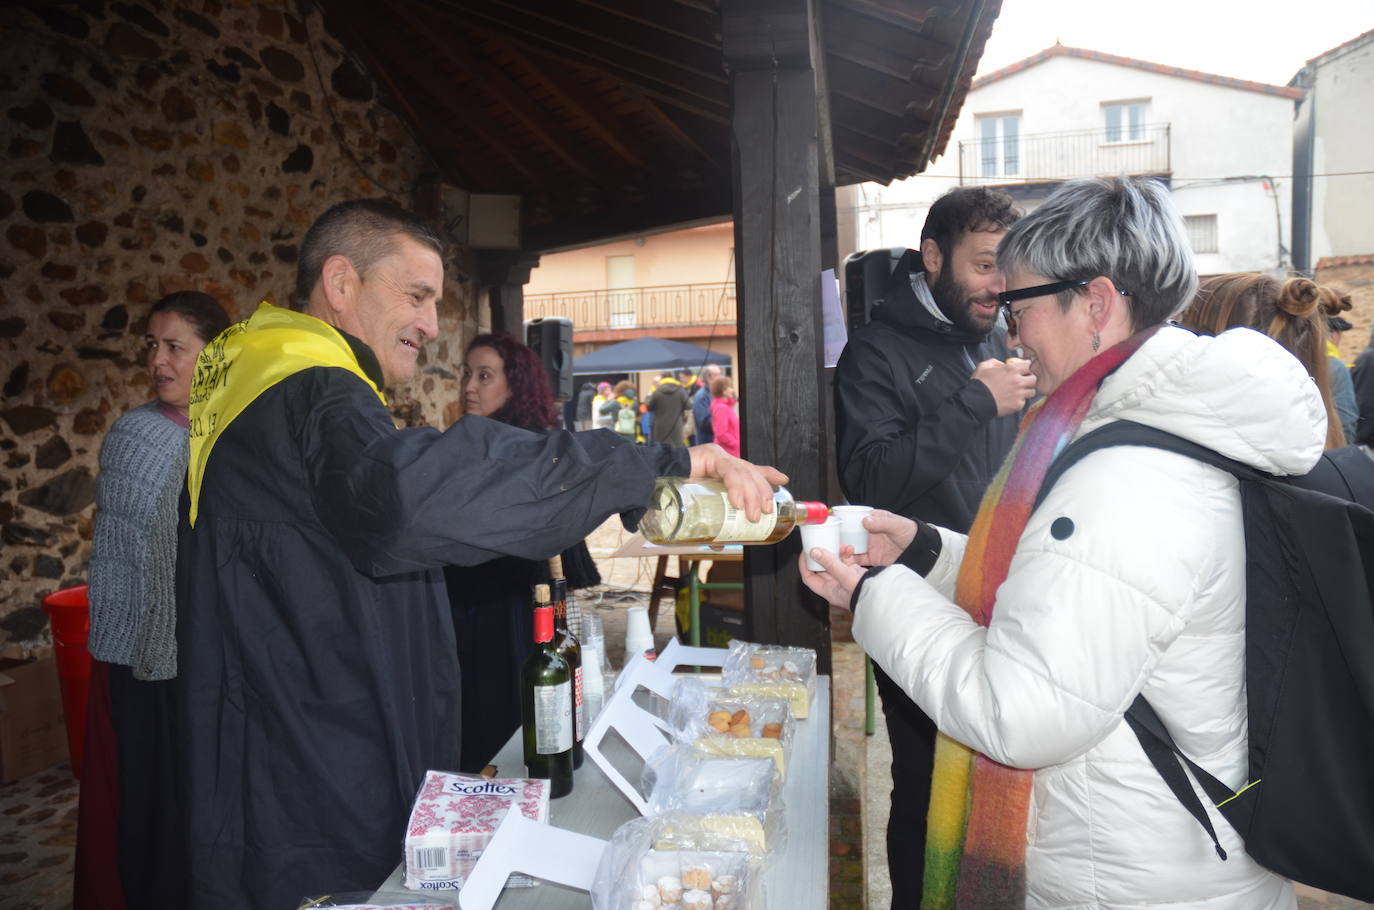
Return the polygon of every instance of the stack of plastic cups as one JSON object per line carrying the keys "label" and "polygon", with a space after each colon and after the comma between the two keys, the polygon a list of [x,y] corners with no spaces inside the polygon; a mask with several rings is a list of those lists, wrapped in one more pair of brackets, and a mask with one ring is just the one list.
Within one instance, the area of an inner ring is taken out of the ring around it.
{"label": "stack of plastic cups", "polygon": [[600,615],[592,611],[581,616],[581,641],[583,656],[583,692],[588,725],[594,722],[604,703],[604,688],[603,669],[605,665],[604,644],[604,633]]}
{"label": "stack of plastic cups", "polygon": [[625,643],[625,661],[627,665],[635,654],[643,654],[651,660],[656,656],[655,647],[646,607],[632,607],[627,609]]}

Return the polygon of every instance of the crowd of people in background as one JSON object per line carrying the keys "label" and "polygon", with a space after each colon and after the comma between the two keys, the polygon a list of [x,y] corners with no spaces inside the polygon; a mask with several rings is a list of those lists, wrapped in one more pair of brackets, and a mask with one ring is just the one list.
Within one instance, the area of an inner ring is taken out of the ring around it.
{"label": "crowd of people in background", "polygon": [[[582,383],[575,400],[576,424],[569,429],[610,429],[629,441],[687,446],[718,444],[731,455],[740,456],[738,401],[733,382],[718,365],[708,364],[696,375],[689,369],[680,369],[671,374],[655,375],[648,395],[641,402],[634,383],[627,378],[612,386],[609,382]],[[715,429],[718,414],[725,430],[723,439],[718,437]]]}

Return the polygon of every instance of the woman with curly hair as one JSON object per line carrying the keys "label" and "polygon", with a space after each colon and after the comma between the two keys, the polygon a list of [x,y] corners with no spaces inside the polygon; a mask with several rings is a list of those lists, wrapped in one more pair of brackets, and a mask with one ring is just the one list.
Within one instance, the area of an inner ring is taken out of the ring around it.
{"label": "woman with curly hair", "polygon": [[1326,316],[1320,288],[1308,278],[1298,277],[1282,280],[1258,273],[1230,273],[1203,280],[1191,303],[1178,319],[1179,324],[1199,334],[1212,336],[1237,327],[1251,328],[1272,338],[1299,360],[1319,389],[1326,414],[1326,449],[1341,448],[1347,443],[1334,407],[1328,367]]}
{"label": "woman with curly hair", "polygon": [[[508,556],[470,567],[447,566],[445,574],[457,641],[462,683],[460,771],[479,772],[521,725],[518,672],[532,645],[531,588],[550,579],[548,563]],[[464,406],[467,417],[486,418],[536,432],[550,432],[560,423],[547,372],[533,350],[506,334],[482,334],[473,339],[465,351],[463,371]],[[562,553],[564,572],[571,590],[597,585],[602,580],[583,542]]]}

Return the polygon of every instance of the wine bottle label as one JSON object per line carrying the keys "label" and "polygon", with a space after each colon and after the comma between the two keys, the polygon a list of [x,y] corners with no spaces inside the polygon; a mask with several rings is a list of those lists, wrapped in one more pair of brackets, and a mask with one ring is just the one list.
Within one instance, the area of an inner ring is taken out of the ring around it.
{"label": "wine bottle label", "polygon": [[720,493],[724,508],[724,519],[719,532],[714,536],[718,542],[735,542],[760,541],[770,537],[776,526],[778,513],[776,508],[771,512],[761,514],[760,520],[752,522],[747,519],[744,510],[735,508],[729,501],[727,494]]}
{"label": "wine bottle label", "polygon": [[583,672],[580,666],[574,671],[573,694],[575,721],[575,735],[578,742],[583,740],[587,725],[584,702],[583,679]]}
{"label": "wine bottle label", "polygon": [[572,686],[569,681],[550,686],[537,686],[533,687],[535,726],[535,747],[538,754],[557,754],[571,749],[573,744]]}

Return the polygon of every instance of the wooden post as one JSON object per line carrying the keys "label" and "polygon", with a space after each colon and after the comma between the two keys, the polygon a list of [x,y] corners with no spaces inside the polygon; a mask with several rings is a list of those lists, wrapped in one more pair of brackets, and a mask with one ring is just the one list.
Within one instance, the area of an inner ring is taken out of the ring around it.
{"label": "wooden post", "polygon": [[[822,335],[819,293],[822,264],[819,171],[821,105],[814,62],[818,53],[814,0],[723,0],[722,9],[723,51],[730,77],[734,214],[744,456],[753,462],[773,464],[790,476],[789,488],[798,499],[823,499],[832,444],[822,401]],[[817,650],[821,672],[830,672],[829,608],[801,584],[797,565],[801,536],[796,533],[777,546],[745,548],[745,594],[755,640],[806,646]]]}

